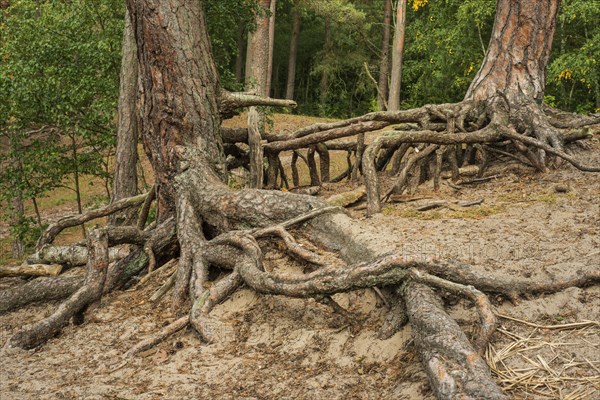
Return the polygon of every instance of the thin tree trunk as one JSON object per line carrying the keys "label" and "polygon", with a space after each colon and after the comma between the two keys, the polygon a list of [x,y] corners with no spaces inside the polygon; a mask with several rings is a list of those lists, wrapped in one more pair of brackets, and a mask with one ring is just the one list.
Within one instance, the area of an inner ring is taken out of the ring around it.
{"label": "thin tree trunk", "polygon": [[[329,74],[327,68],[324,67],[319,87],[320,91],[320,103],[323,108],[326,104],[329,84]],[[329,54],[331,45],[330,43],[331,39],[331,20],[329,16],[325,16],[325,39],[324,48],[327,59],[327,54]]]}
{"label": "thin tree trunk", "polygon": [[237,83],[243,83],[244,78],[243,71],[244,50],[245,40],[244,42],[245,25],[244,21],[240,20],[238,24],[237,43],[237,50],[235,66],[235,74]]}
{"label": "thin tree trunk", "polygon": [[36,216],[36,220],[40,229],[43,227],[41,215],[38,205],[36,197],[33,197],[31,198],[34,209],[34,211]]}
{"label": "thin tree trunk", "polygon": [[11,205],[11,227],[16,228],[17,234],[13,234],[12,253],[12,257],[16,259],[20,259],[24,255],[25,247],[24,243],[22,239],[22,229],[20,229],[24,221],[24,205],[22,193],[21,189],[16,189],[13,194]]}
{"label": "thin tree trunk", "polygon": [[[73,167],[73,173],[76,197],[77,208],[78,210],[78,214],[82,214],[83,211],[80,186],[79,175],[79,164],[76,139],[74,134],[70,134],[71,144],[71,151]],[[82,234],[85,239],[86,235],[85,226],[81,224]]]}
{"label": "thin tree trunk", "polygon": [[[246,66],[246,89],[260,95],[267,96],[267,75],[269,68],[269,30],[270,24],[269,19],[263,14],[256,15],[256,30],[248,35],[248,44]],[[261,188],[263,183],[263,154],[261,144],[261,130],[264,125],[264,117],[260,111],[255,107],[250,107],[248,115],[248,129],[250,152],[250,187],[255,188]],[[259,4],[265,9],[269,9],[271,5],[271,0],[260,0]]]}
{"label": "thin tree trunk", "polygon": [[286,99],[293,99],[294,97],[296,68],[297,56],[298,42],[300,31],[300,26],[301,22],[299,10],[299,0],[294,0],[293,19],[293,25],[290,46],[288,64],[288,72],[286,90]]}
{"label": "thin tree trunk", "polygon": [[[121,199],[137,195],[137,158],[138,129],[136,115],[136,107],[138,95],[138,74],[137,51],[133,34],[133,30],[128,12],[126,12],[122,48],[122,60],[120,76],[120,86],[118,110],[118,127],[114,177],[112,203]],[[136,216],[130,209],[109,217],[109,224],[120,225],[134,223]]]}
{"label": "thin tree trunk", "polygon": [[388,103],[388,110],[392,111],[396,111],[400,109],[400,102],[401,82],[403,58],[406,17],[406,0],[398,0],[396,15],[396,22],[393,43],[391,78]]}
{"label": "thin tree trunk", "polygon": [[383,111],[387,109],[386,105],[387,103],[389,86],[390,62],[389,55],[392,9],[392,0],[384,0],[385,2],[383,34],[383,39],[381,52],[380,70],[378,84],[379,89],[378,92],[378,106],[379,110]]}
{"label": "thin tree trunk", "polygon": [[271,92],[273,69],[274,41],[275,35],[275,27],[276,5],[276,0],[271,0],[270,6],[269,29],[269,50],[266,81],[265,95],[268,97]]}

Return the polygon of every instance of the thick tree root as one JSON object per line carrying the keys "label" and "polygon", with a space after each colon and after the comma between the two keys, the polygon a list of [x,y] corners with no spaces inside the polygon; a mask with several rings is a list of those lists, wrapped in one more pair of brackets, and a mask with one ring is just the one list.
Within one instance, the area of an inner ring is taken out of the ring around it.
{"label": "thick tree root", "polygon": [[72,294],[82,286],[84,280],[84,276],[71,276],[69,277],[38,278],[21,285],[5,289],[0,292],[0,314],[22,307],[28,304],[40,301],[51,301],[64,299]]}
{"label": "thick tree root", "polygon": [[67,301],[63,302],[53,314],[43,320],[27,326],[9,338],[6,346],[10,347],[31,348],[38,346],[61,331],[64,326],[69,322],[70,318],[85,310],[90,305],[101,297],[108,266],[108,238],[105,232],[99,229],[88,232],[88,245],[90,253],[84,285],[75,292]]}
{"label": "thick tree root", "polygon": [[435,394],[438,399],[507,399],[499,387],[493,380],[486,363],[471,345],[463,332],[456,322],[447,315],[438,296],[426,285],[412,281],[408,281],[403,288],[407,312],[413,331],[413,337],[420,356],[423,367],[429,377],[429,381]]}
{"label": "thick tree root", "polygon": [[[62,246],[44,245],[39,251],[28,257],[27,262],[30,264],[42,263],[43,264],[61,264],[70,267],[85,265],[88,260],[88,249],[87,247],[75,245],[71,246]],[[125,257],[130,253],[129,249],[117,247],[109,247],[109,262],[114,262]]]}
{"label": "thick tree root", "polygon": [[490,339],[496,328],[497,321],[490,302],[487,296],[472,286],[463,285],[442,279],[435,276],[420,272],[418,269],[412,269],[411,274],[414,280],[421,283],[445,289],[460,294],[469,298],[477,307],[480,320],[480,324],[476,334],[473,346],[480,356],[484,354]]}

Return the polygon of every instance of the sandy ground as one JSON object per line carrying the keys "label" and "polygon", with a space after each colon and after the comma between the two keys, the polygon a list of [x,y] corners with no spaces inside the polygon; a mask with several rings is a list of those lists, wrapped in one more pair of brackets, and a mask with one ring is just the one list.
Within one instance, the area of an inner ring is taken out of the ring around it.
{"label": "sandy ground", "polygon": [[[185,329],[154,348],[124,363],[121,356],[133,345],[174,319],[165,297],[157,306],[147,300],[166,279],[168,270],[141,286],[108,295],[82,326],[71,326],[39,349],[29,351],[0,349],[0,399],[179,399],[183,398],[250,399],[428,399],[433,398],[410,339],[410,325],[383,342],[376,337],[387,310],[372,290],[336,295],[336,300],[360,320],[359,326],[350,327],[341,316],[311,299],[290,299],[277,296],[260,296],[244,288],[214,310],[220,342],[202,345],[192,331]],[[363,220],[367,233],[384,237],[385,245],[410,254],[430,254],[467,261],[483,269],[542,279],[559,278],[572,271],[596,269],[600,266],[600,175],[583,173],[568,166],[546,174],[527,174],[517,171],[507,172],[497,179],[456,192],[445,185],[440,193],[433,193],[429,185],[422,186],[414,197],[430,197],[421,201],[388,205],[382,214],[366,220],[363,211],[350,211],[354,218]],[[570,329],[544,329],[501,318],[499,331],[493,337],[487,360],[494,368],[495,377],[516,398],[600,398],[600,325],[577,325]],[[556,294],[534,297],[513,305],[500,298],[492,298],[498,313],[544,326],[600,320],[600,290],[597,286],[583,289],[572,288]],[[48,316],[56,305],[33,305],[0,317],[0,344],[24,324]],[[477,320],[470,303],[450,296],[449,311],[470,335]],[[485,202],[462,212],[446,208],[417,213],[413,210],[416,205],[440,199],[451,201],[481,199]],[[272,250],[266,254],[268,268],[296,269],[296,265]],[[600,164],[600,144],[597,136],[591,143],[592,149],[578,154],[589,163]],[[348,184],[323,190],[323,197],[352,186]],[[556,184],[569,186],[568,193],[555,192]],[[3,279],[0,288],[20,282]]]}

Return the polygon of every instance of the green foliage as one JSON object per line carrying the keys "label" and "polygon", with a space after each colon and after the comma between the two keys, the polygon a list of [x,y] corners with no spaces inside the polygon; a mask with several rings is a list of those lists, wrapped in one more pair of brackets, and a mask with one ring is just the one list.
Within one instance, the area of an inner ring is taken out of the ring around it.
{"label": "green foliage", "polygon": [[488,44],[495,12],[495,0],[449,0],[445,1],[433,1],[419,7],[416,11],[412,8],[407,10],[407,26],[402,91],[402,108],[408,108],[430,103],[454,102],[462,99],[471,81],[475,75],[484,57],[484,48]]}
{"label": "green foliage", "polygon": [[124,9],[122,2],[117,0],[101,0],[92,2],[81,0],[46,1],[20,0],[11,2],[0,14],[0,90],[0,141],[9,144],[2,154],[0,174],[0,201],[6,201],[20,191],[25,199],[35,198],[64,183],[67,176],[74,173],[107,177],[102,167],[103,155],[114,144],[116,137],[114,122],[117,102]]}
{"label": "green foliage", "polygon": [[[238,38],[241,33],[241,40],[245,43],[245,34],[254,29],[254,17],[255,13],[268,13],[268,10],[262,10],[256,0],[205,0],[203,3],[206,14],[210,38],[214,57],[220,76],[222,86],[230,90],[243,90],[243,85],[236,81],[234,70],[235,62],[238,52]],[[240,24],[242,29],[240,32]]]}
{"label": "green foliage", "polygon": [[37,223],[33,217],[25,217],[20,220],[18,224],[13,224],[11,227],[11,236],[18,239],[25,247],[27,249],[33,249],[36,244],[38,239],[42,233],[47,227],[48,225],[45,224],[40,227]]}
{"label": "green foliage", "polygon": [[547,82],[547,93],[555,96],[558,108],[584,113],[600,111],[600,26],[598,22],[600,18],[600,7],[596,1],[576,0],[564,0],[561,5],[553,47],[552,58],[548,69]]}
{"label": "green foliage", "polygon": [[[376,100],[376,86],[365,74],[363,65],[366,61],[372,74],[377,80],[380,58],[384,2],[367,0],[301,0],[302,20],[297,65],[296,96],[299,106],[295,112],[340,117],[361,114],[372,110]],[[478,70],[489,42],[495,16],[496,0],[409,0],[407,10],[407,21],[401,95],[403,109],[430,103],[451,102],[461,100]],[[598,65],[600,54],[600,9],[596,1],[580,0],[566,0],[562,2],[547,80],[547,94],[558,108],[580,112],[589,112],[600,106],[600,69]],[[273,87],[273,96],[280,97],[284,94],[291,33],[293,0],[278,0]],[[325,48],[324,19],[331,18],[331,48]],[[328,75],[327,93],[323,104],[319,83],[324,73]]]}

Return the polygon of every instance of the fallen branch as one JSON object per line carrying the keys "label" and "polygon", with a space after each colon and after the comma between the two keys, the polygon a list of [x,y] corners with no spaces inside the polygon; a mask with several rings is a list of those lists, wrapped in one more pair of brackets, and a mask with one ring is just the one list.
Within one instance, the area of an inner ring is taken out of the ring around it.
{"label": "fallen branch", "polygon": [[502,176],[500,175],[493,175],[493,176],[477,178],[474,178],[469,180],[461,181],[457,182],[458,185],[463,185],[481,183],[496,179],[497,179]]}

